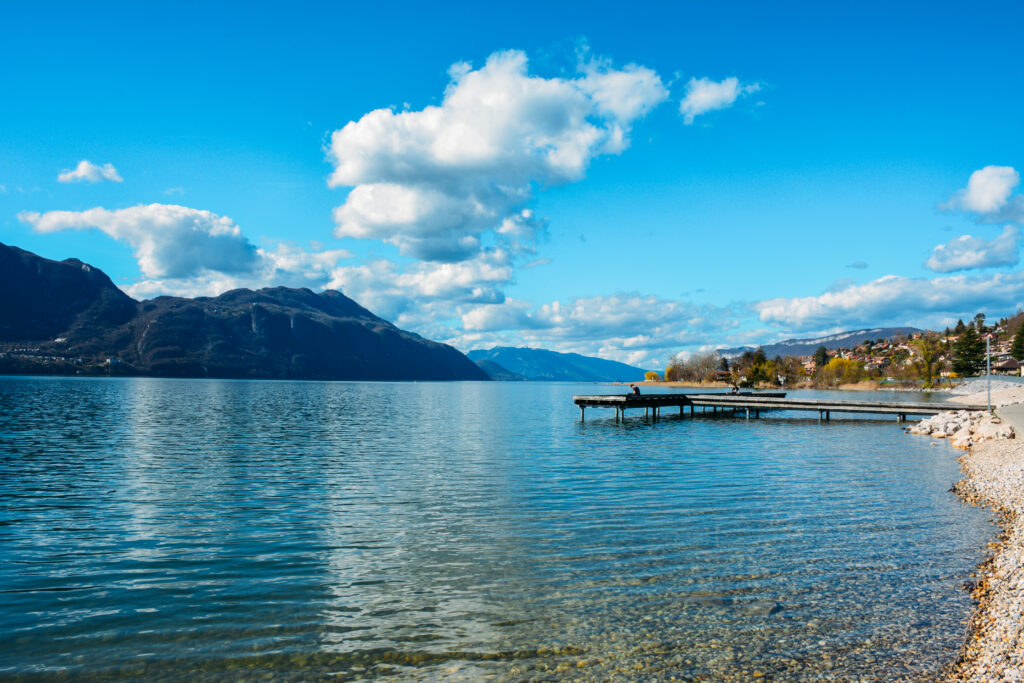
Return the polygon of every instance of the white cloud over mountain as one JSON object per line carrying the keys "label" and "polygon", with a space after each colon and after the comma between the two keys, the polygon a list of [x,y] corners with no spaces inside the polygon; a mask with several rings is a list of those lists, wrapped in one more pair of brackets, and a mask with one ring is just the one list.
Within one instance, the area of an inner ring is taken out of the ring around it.
{"label": "white cloud over mountain", "polygon": [[499,305],[477,306],[465,309],[461,315],[463,335],[453,341],[466,348],[503,344],[541,346],[552,349],[593,354],[633,363],[659,364],[682,347],[706,347],[722,340],[724,334],[736,329],[738,316],[750,314],[739,307],[723,308],[697,305],[638,293],[621,293],[608,296],[576,297],[564,302],[556,301],[538,306],[525,301],[510,299]]}
{"label": "white cloud over mountain", "polygon": [[945,273],[967,269],[1016,265],[1019,261],[1020,242],[1022,233],[1019,228],[1007,225],[999,236],[992,240],[964,235],[958,237],[945,244],[936,246],[931,256],[925,263],[926,267],[936,272]]}
{"label": "white cloud over mountain", "polygon": [[753,305],[762,321],[792,331],[831,329],[890,324],[933,324],[941,317],[955,317],[980,310],[1013,310],[1024,305],[1024,272],[1014,271],[986,276],[948,276],[932,278],[913,278],[889,275],[864,284],[852,285],[838,291],[826,292],[818,296],[767,299]]}
{"label": "white cloud over mountain", "polygon": [[339,289],[379,315],[393,321],[409,320],[424,321],[415,313],[428,304],[432,305],[431,313],[439,319],[448,319],[457,316],[457,306],[468,304],[499,304],[505,301],[504,287],[514,280],[514,272],[511,253],[502,249],[486,249],[470,259],[454,263],[418,262],[403,267],[385,259],[354,266],[345,266],[334,269],[328,287]]}
{"label": "white cloud over mountain", "polygon": [[657,72],[634,64],[617,70],[598,60],[583,64],[576,78],[546,78],[529,75],[527,57],[521,50],[493,53],[479,70],[464,62],[453,66],[442,103],[419,111],[374,110],[332,133],[328,153],[335,166],[328,185],[352,187],[344,203],[335,209],[336,236],[383,240],[398,246],[403,253],[420,259],[452,262],[471,258],[480,251],[482,234],[521,216],[537,185],[552,185],[580,180],[594,156],[619,153],[627,147],[633,123],[669,96]]}
{"label": "white cloud over mountain", "polygon": [[177,205],[151,204],[115,210],[96,208],[83,211],[22,212],[18,218],[43,234],[68,230],[97,229],[117,240],[129,244],[133,249],[142,274],[148,278],[182,278],[200,274],[204,270],[232,273],[253,272],[258,262],[257,250],[231,219],[210,212]]}
{"label": "white cloud over mountain", "polygon": [[685,125],[691,125],[694,121],[695,117],[713,110],[723,109],[733,105],[739,97],[759,91],[761,86],[757,83],[742,85],[736,77],[730,77],[718,82],[705,78],[691,78],[687,84],[686,94],[680,103],[680,112],[683,116]]}
{"label": "white cloud over mountain", "polygon": [[57,182],[66,183],[84,182],[95,183],[103,181],[123,182],[123,179],[112,164],[108,163],[101,166],[82,159],[74,169],[65,169],[58,175]]}

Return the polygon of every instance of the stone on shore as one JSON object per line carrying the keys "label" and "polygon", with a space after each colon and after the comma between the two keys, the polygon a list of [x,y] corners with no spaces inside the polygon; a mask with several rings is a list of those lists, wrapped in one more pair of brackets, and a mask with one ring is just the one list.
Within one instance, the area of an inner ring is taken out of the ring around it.
{"label": "stone on shore", "polygon": [[932,436],[934,438],[950,438],[953,446],[960,449],[966,449],[974,444],[985,441],[1013,439],[1015,434],[1012,426],[1005,424],[998,418],[983,412],[976,411],[972,412],[962,410],[943,412],[921,421],[908,429],[908,433]]}

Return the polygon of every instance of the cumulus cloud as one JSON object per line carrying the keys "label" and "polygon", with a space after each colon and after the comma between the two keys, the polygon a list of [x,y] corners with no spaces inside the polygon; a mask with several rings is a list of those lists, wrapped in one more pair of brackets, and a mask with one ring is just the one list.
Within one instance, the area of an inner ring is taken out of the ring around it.
{"label": "cumulus cloud", "polygon": [[453,262],[472,258],[481,250],[481,234],[520,220],[536,186],[573,182],[582,178],[592,158],[602,154],[616,154],[627,148],[632,124],[669,95],[656,71],[633,64],[617,70],[599,59],[582,64],[576,78],[546,78],[529,75],[527,57],[521,50],[493,53],[479,70],[464,62],[453,66],[442,103],[416,111],[374,110],[332,133],[328,153],[335,168],[328,181],[331,187],[351,186],[345,202],[334,210],[337,236],[384,240],[398,246],[402,253],[421,259]]}
{"label": "cumulus cloud", "polygon": [[345,249],[325,249],[317,244],[308,249],[286,242],[271,242],[269,246],[259,247],[249,240],[231,218],[206,211],[177,205],[151,204],[116,210],[97,208],[81,211],[22,212],[18,218],[43,234],[72,229],[96,229],[132,247],[143,278],[122,288],[135,298],[146,298],[161,295],[188,296],[213,296],[235,288],[257,288],[274,285],[320,289],[330,285],[341,262],[354,256]]}
{"label": "cumulus cloud", "polygon": [[962,210],[976,213],[984,222],[1009,222],[1024,223],[1024,195],[1012,193],[1020,182],[1020,174],[1012,167],[991,165],[975,171],[971,174],[966,188],[958,191],[945,203],[939,207],[945,210]]}
{"label": "cumulus cloud", "polygon": [[151,204],[116,210],[97,208],[81,211],[22,212],[18,218],[43,234],[72,229],[97,229],[115,239],[129,244],[133,249],[142,274],[148,278],[181,278],[199,274],[206,270],[228,273],[253,272],[258,262],[257,249],[241,232],[239,228],[231,219],[210,212],[177,205]]}
{"label": "cumulus cloud", "polygon": [[761,86],[757,83],[742,85],[736,77],[730,77],[718,82],[705,78],[691,78],[687,84],[685,97],[681,100],[679,111],[684,117],[685,125],[691,125],[696,117],[707,112],[726,108],[734,104],[739,97],[759,91]]}
{"label": "cumulus cloud", "polygon": [[509,299],[498,305],[481,305],[463,309],[461,317],[463,334],[452,341],[465,348],[504,345],[540,346],[561,351],[570,351],[633,363],[660,363],[684,346],[705,347],[721,341],[722,335],[736,329],[738,316],[748,314],[739,307],[724,308],[691,304],[638,293],[621,293],[609,296],[580,297],[537,306],[525,301]]}
{"label": "cumulus cloud", "polygon": [[427,304],[433,305],[430,310],[432,318],[443,319],[456,315],[455,307],[464,304],[501,303],[505,301],[504,286],[512,282],[514,278],[512,255],[504,249],[486,249],[467,261],[452,263],[422,262],[402,266],[390,261],[380,260],[359,265],[334,268],[328,287],[338,289],[379,315],[393,321],[421,323],[426,321],[421,314]]}
{"label": "cumulus cloud", "polygon": [[952,240],[948,243],[936,246],[931,256],[924,265],[935,272],[946,273],[966,269],[1013,265],[1018,264],[1021,230],[1013,226],[1005,226],[1001,235],[992,240],[963,235]]}
{"label": "cumulus cloud", "polygon": [[955,317],[985,309],[1015,309],[1024,304],[1024,272],[1015,271],[984,276],[948,276],[929,279],[889,275],[861,285],[853,285],[839,291],[826,292],[818,296],[767,299],[753,305],[762,321],[782,326],[792,331],[872,326],[890,323],[901,324],[913,323],[924,324],[943,315]]}
{"label": "cumulus cloud", "polygon": [[65,183],[85,182],[94,183],[104,181],[123,182],[123,178],[118,173],[115,167],[110,162],[101,166],[82,159],[74,169],[64,169],[58,176],[58,182]]}
{"label": "cumulus cloud", "polygon": [[1005,206],[1013,190],[1020,183],[1020,174],[1012,167],[990,165],[973,172],[970,177],[966,188],[957,192],[947,203],[948,208],[957,208],[982,213],[991,213]]}
{"label": "cumulus cloud", "polygon": [[244,288],[255,289],[270,286],[304,287],[312,289],[322,289],[328,286],[340,262],[353,257],[352,253],[344,249],[322,250],[308,250],[292,243],[278,242],[271,248],[260,248],[256,250],[256,262],[251,271],[242,273],[230,273],[208,270],[187,277],[171,278],[149,278],[121,287],[130,295],[140,300],[162,295],[190,297],[203,296],[214,296],[233,289]]}

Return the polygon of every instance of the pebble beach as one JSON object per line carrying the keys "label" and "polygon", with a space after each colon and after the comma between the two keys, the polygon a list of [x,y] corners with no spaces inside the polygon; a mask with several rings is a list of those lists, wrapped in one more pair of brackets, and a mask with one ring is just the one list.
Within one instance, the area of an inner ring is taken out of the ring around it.
{"label": "pebble beach", "polygon": [[[982,413],[952,412],[927,420],[908,431],[921,434],[930,429],[932,437],[951,438],[953,445],[967,450],[960,460],[965,478],[954,486],[954,491],[965,501],[992,509],[1002,529],[1002,537],[991,544],[992,554],[975,572],[972,594],[978,605],[970,623],[967,637],[957,661],[951,665],[946,677],[950,681],[978,683],[1024,681],[1024,528],[1024,440],[1009,423],[1008,416],[1024,414],[1017,406],[1024,403],[1024,386],[993,381],[991,399],[999,417],[991,418]],[[984,381],[974,381],[959,388],[953,401],[966,404],[984,403],[988,396]]]}

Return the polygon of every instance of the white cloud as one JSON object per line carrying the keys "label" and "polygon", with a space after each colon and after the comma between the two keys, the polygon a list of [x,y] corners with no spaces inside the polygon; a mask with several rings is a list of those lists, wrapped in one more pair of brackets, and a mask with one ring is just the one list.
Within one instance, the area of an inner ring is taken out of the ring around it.
{"label": "white cloud", "polygon": [[142,274],[148,278],[181,278],[199,274],[205,270],[227,273],[252,273],[258,264],[257,248],[242,235],[240,228],[230,219],[210,212],[177,205],[151,204],[116,210],[97,208],[81,211],[22,212],[18,218],[43,234],[65,230],[96,228],[115,239],[129,244],[133,249]]}
{"label": "white cloud", "polygon": [[1020,184],[1020,174],[1012,167],[990,165],[973,172],[970,177],[966,188],[958,191],[945,203],[939,207],[946,210],[963,210],[976,213],[983,222],[1012,222],[1024,224],[1024,194],[1013,194],[1013,190]]}
{"label": "white cloud", "polygon": [[619,71],[598,60],[581,65],[577,79],[530,77],[525,53],[518,51],[493,53],[479,70],[463,62],[453,66],[442,104],[417,111],[375,110],[333,132],[328,151],[335,168],[328,185],[354,187],[334,213],[337,236],[385,240],[398,246],[403,253],[422,259],[445,261],[468,260],[481,250],[480,235],[522,215],[536,185],[567,183],[582,178],[593,156],[618,153],[627,147],[632,124],[669,95],[656,71],[630,64]]}
{"label": "white cloud", "polygon": [[1006,205],[1013,190],[1020,183],[1020,174],[1012,167],[990,165],[973,172],[970,177],[966,188],[957,192],[945,206],[949,208],[959,208],[980,213],[989,213],[999,210]]}
{"label": "white cloud", "polygon": [[782,326],[791,331],[850,328],[888,324],[928,324],[942,317],[971,315],[980,310],[1011,310],[1024,304],[1024,272],[1015,271],[987,276],[948,276],[929,279],[889,275],[870,282],[815,296],[764,300],[753,305],[762,321]]}
{"label": "white cloud", "polygon": [[746,313],[738,309],[701,306],[634,293],[622,293],[617,295],[573,298],[566,302],[556,301],[539,306],[521,300],[509,299],[498,305],[482,305],[464,309],[461,316],[463,334],[450,341],[464,348],[483,348],[496,345],[522,345],[594,355],[624,362],[657,365],[684,346],[708,346],[721,341],[722,335],[735,329],[737,316]]}
{"label": "white cloud", "polygon": [[741,86],[739,80],[733,76],[718,82],[705,78],[691,78],[687,84],[686,95],[681,101],[679,110],[684,117],[684,122],[687,126],[692,124],[696,116],[715,110],[726,108],[732,105],[740,96],[750,94],[760,90],[760,85],[756,83]]}
{"label": "white cloud", "polygon": [[231,218],[206,211],[177,205],[151,204],[116,210],[97,208],[82,211],[22,212],[18,218],[39,232],[50,233],[66,230],[95,228],[133,248],[143,279],[122,287],[135,298],[147,298],[159,295],[190,296],[213,296],[235,288],[257,288],[274,285],[320,289],[330,284],[341,261],[354,257],[351,252],[341,249],[324,249],[319,244],[309,250],[287,242],[273,242],[271,247],[260,248],[248,240]]}
{"label": "white cloud", "polygon": [[95,183],[105,180],[115,182],[123,182],[123,178],[118,173],[115,167],[111,164],[107,163],[102,166],[94,164],[87,160],[81,160],[74,170],[67,169],[63,170],[58,176],[58,182],[64,183],[83,182]]}
{"label": "white cloud", "polygon": [[130,295],[138,300],[163,295],[189,297],[218,295],[229,290],[241,288],[257,289],[270,286],[306,287],[312,289],[323,289],[329,284],[340,261],[352,258],[354,254],[344,249],[310,251],[289,243],[277,242],[273,249],[256,249],[257,262],[250,272],[235,274],[205,270],[187,277],[146,279],[121,287]]}
{"label": "white cloud", "polygon": [[936,272],[945,273],[966,269],[1014,265],[1018,263],[1020,242],[1022,233],[1020,229],[1013,226],[1005,226],[1001,235],[992,240],[987,240],[966,235],[958,237],[945,244],[936,246],[931,256],[925,263],[926,267]]}
{"label": "white cloud", "polygon": [[501,303],[506,299],[502,287],[513,281],[514,273],[511,254],[503,249],[489,249],[481,252],[471,259],[455,263],[418,262],[404,267],[386,260],[380,260],[356,266],[339,267],[333,270],[328,287],[338,289],[379,315],[393,321],[408,320],[425,322],[424,316],[415,314],[431,303],[431,317],[439,320],[456,316],[456,306],[464,304]]}

